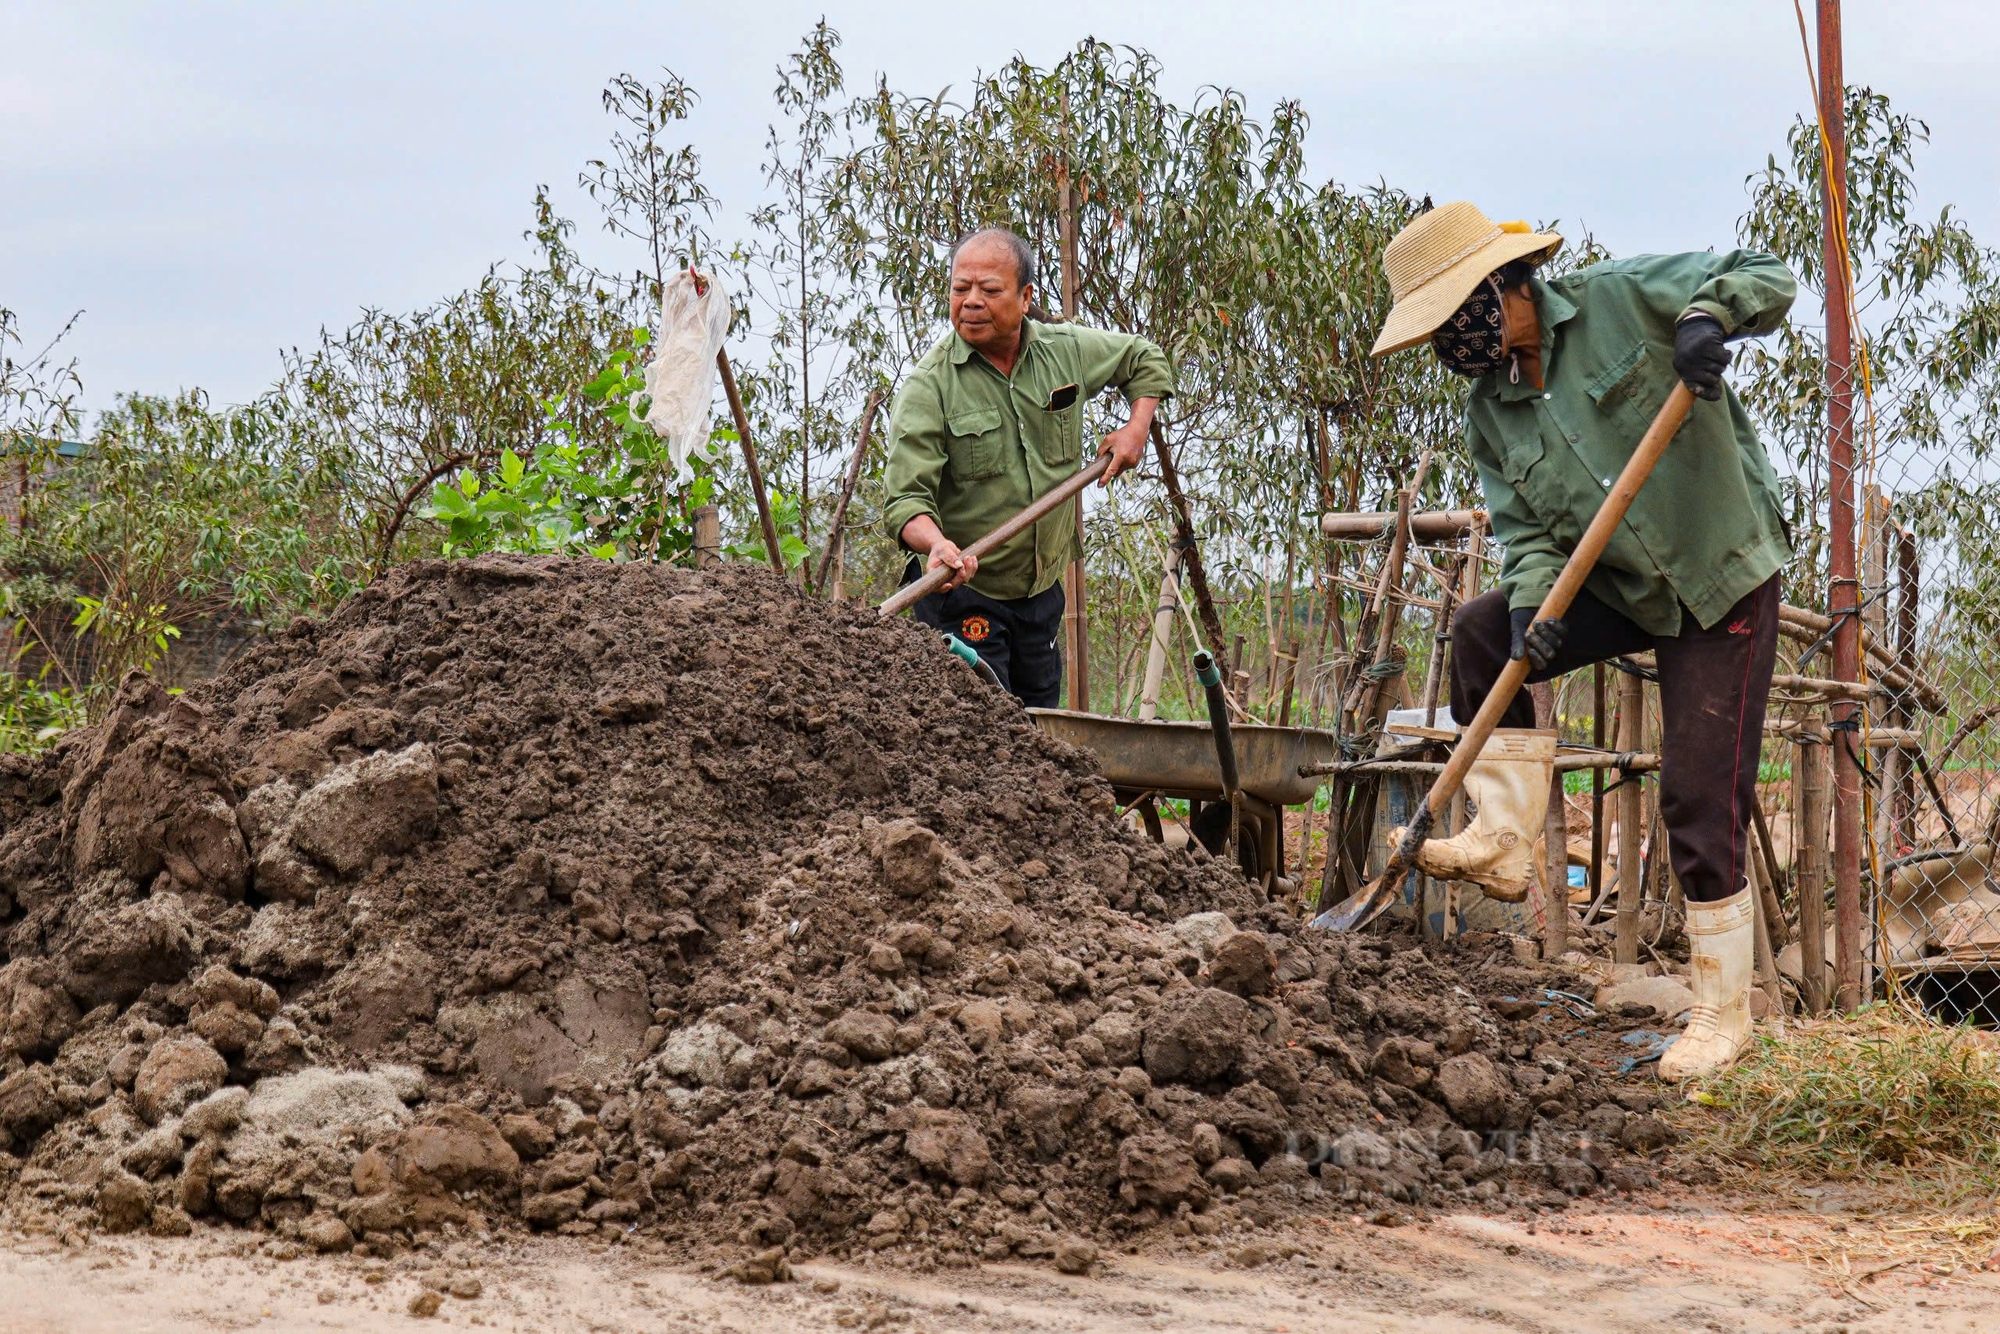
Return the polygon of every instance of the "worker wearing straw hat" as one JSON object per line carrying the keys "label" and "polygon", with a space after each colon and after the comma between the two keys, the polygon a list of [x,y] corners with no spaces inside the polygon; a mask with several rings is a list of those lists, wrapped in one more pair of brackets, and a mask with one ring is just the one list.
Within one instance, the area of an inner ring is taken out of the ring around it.
{"label": "worker wearing straw hat", "polygon": [[[1767,334],[1780,327],[1796,294],[1793,277],[1774,256],[1749,250],[1645,256],[1598,264],[1545,281],[1535,270],[1561,247],[1561,236],[1491,219],[1460,201],[1420,214],[1388,246],[1384,260],[1395,302],[1372,353],[1379,356],[1428,343],[1444,366],[1470,380],[1465,436],[1503,554],[1499,588],[1467,602],[1452,619],[1451,693],[1454,716],[1472,718],[1509,659],[1529,658],[1535,682],[1620,655],[1654,651],[1663,703],[1660,805],[1672,864],[1687,899],[1695,1007],[1689,1025],[1661,1059],[1662,1077],[1679,1079],[1721,1068],[1749,1041],[1754,916],[1744,866],[1766,702],[1775,656],[1779,572],[1791,555],[1775,474],[1744,407],[1723,379],[1731,339]],[[1556,733],[1536,730],[1532,701],[1518,695],[1465,783],[1478,814],[1459,835],[1425,843],[1417,865],[1431,875],[1480,883],[1493,895],[1518,901],[1533,884],[1532,851],[1548,802]],[[1535,612],[1677,378],[1699,400],[1562,620],[1535,621]]]}

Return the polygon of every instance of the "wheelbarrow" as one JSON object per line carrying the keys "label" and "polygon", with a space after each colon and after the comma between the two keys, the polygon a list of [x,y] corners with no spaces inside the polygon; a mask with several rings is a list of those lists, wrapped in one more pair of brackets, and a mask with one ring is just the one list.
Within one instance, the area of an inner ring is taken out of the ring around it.
{"label": "wheelbarrow", "polygon": [[[1225,787],[1211,729],[1207,723],[1176,721],[1139,721],[1066,710],[1030,708],[1029,715],[1050,736],[1094,753],[1120,804],[1138,811],[1150,837],[1165,841],[1156,803],[1161,798],[1183,798],[1191,803],[1190,829],[1214,852],[1226,842],[1229,811]],[[1312,802],[1322,778],[1299,773],[1338,759],[1338,739],[1330,730],[1233,723],[1229,730],[1234,743],[1246,821],[1256,830],[1238,846],[1244,873],[1253,881],[1275,880],[1283,868],[1283,806]]]}

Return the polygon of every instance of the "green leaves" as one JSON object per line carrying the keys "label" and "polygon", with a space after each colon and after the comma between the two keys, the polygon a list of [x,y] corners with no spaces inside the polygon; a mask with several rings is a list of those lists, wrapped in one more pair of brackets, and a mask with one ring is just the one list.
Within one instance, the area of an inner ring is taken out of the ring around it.
{"label": "green leaves", "polygon": [[215,411],[197,391],[170,399],[127,395],[104,414],[80,455],[42,467],[23,504],[21,521],[0,530],[0,585],[13,632],[52,665],[50,680],[75,699],[96,707],[130,667],[154,668],[168,659],[179,627],[225,621],[244,634],[335,601],[360,586],[369,547],[369,520],[351,487],[356,461],[338,442],[318,438],[271,401]]}
{"label": "green leaves", "polygon": [[80,594],[74,598],[78,610],[71,622],[79,637],[93,636],[106,654],[119,660],[119,676],[134,668],[150,672],[167,653],[170,640],[180,639],[180,630],[165,619],[166,604],[160,603],[144,606],[122,599],[102,599]]}
{"label": "green leaves", "polygon": [[46,684],[55,662],[45,658],[39,671],[32,674],[22,671],[22,662],[31,649],[26,644],[15,652],[11,669],[0,674],[0,754],[39,752],[68,730],[84,724],[88,717],[83,702],[74,692]]}
{"label": "green leaves", "polygon": [[[808,546],[792,531],[797,527],[800,510],[798,497],[773,490],[768,497],[772,509],[774,525],[780,532],[780,555],[787,570],[798,569],[810,556]],[[732,559],[762,563],[768,563],[767,549],[758,530],[754,529],[744,542],[724,545],[724,553]]]}
{"label": "green leaves", "polygon": [[493,551],[570,554],[601,558],[674,558],[692,551],[692,510],[710,500],[713,485],[704,461],[697,459],[694,478],[674,478],[665,450],[629,402],[643,382],[633,349],[646,346],[645,330],[635,330],[629,347],[611,352],[602,370],[582,387],[582,394],[620,427],[611,440],[563,415],[559,400],[544,399],[549,433],[526,460],[510,446],[501,448],[496,464],[484,473],[469,467],[438,483],[417,516],[446,526],[443,554],[455,558]]}

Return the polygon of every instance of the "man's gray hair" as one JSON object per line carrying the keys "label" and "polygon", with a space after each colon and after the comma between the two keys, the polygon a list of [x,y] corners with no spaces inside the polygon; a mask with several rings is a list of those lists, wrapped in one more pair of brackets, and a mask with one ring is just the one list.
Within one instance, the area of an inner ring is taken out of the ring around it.
{"label": "man's gray hair", "polygon": [[960,238],[952,248],[950,259],[953,266],[960,251],[970,243],[984,239],[998,240],[1011,250],[1016,263],[1019,286],[1025,288],[1036,284],[1036,265],[1032,250],[1024,239],[1011,230],[997,226],[980,228]]}

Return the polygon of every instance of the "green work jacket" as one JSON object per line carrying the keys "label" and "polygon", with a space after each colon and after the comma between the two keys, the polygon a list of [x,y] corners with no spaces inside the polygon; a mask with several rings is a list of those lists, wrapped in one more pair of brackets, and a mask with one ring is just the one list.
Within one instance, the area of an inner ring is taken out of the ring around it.
{"label": "green work jacket", "polygon": [[[1173,371],[1162,349],[1140,336],[1069,325],[1025,321],[1024,344],[1011,376],[1005,376],[954,332],[923,357],[894,400],[886,474],[888,498],[882,523],[893,540],[913,518],[930,513],[946,537],[962,547],[984,536],[1075,473],[1084,459],[1084,404],[1109,385],[1120,389],[1128,401],[1172,394]],[[1082,554],[1073,506],[1064,505],[983,558],[970,587],[994,599],[1030,597],[1056,584],[1068,563]]]}
{"label": "green work jacket", "polygon": [[[1506,367],[1472,383],[1465,434],[1489,507],[1493,536],[1506,546],[1500,577],[1511,608],[1538,607],[1677,379],[1672,365],[1676,322],[1691,309],[1715,316],[1727,335],[1763,335],[1780,328],[1796,294],[1794,278],[1779,260],[1765,252],[1740,251],[1638,257],[1600,264],[1531,287],[1540,315],[1545,386],[1509,382]],[[1699,400],[1636,499],[1586,583],[1590,592],[1655,636],[1678,635],[1684,605],[1705,629],[1782,567],[1792,552],[1780,514],[1777,479],[1748,414],[1732,389],[1718,402]]]}

